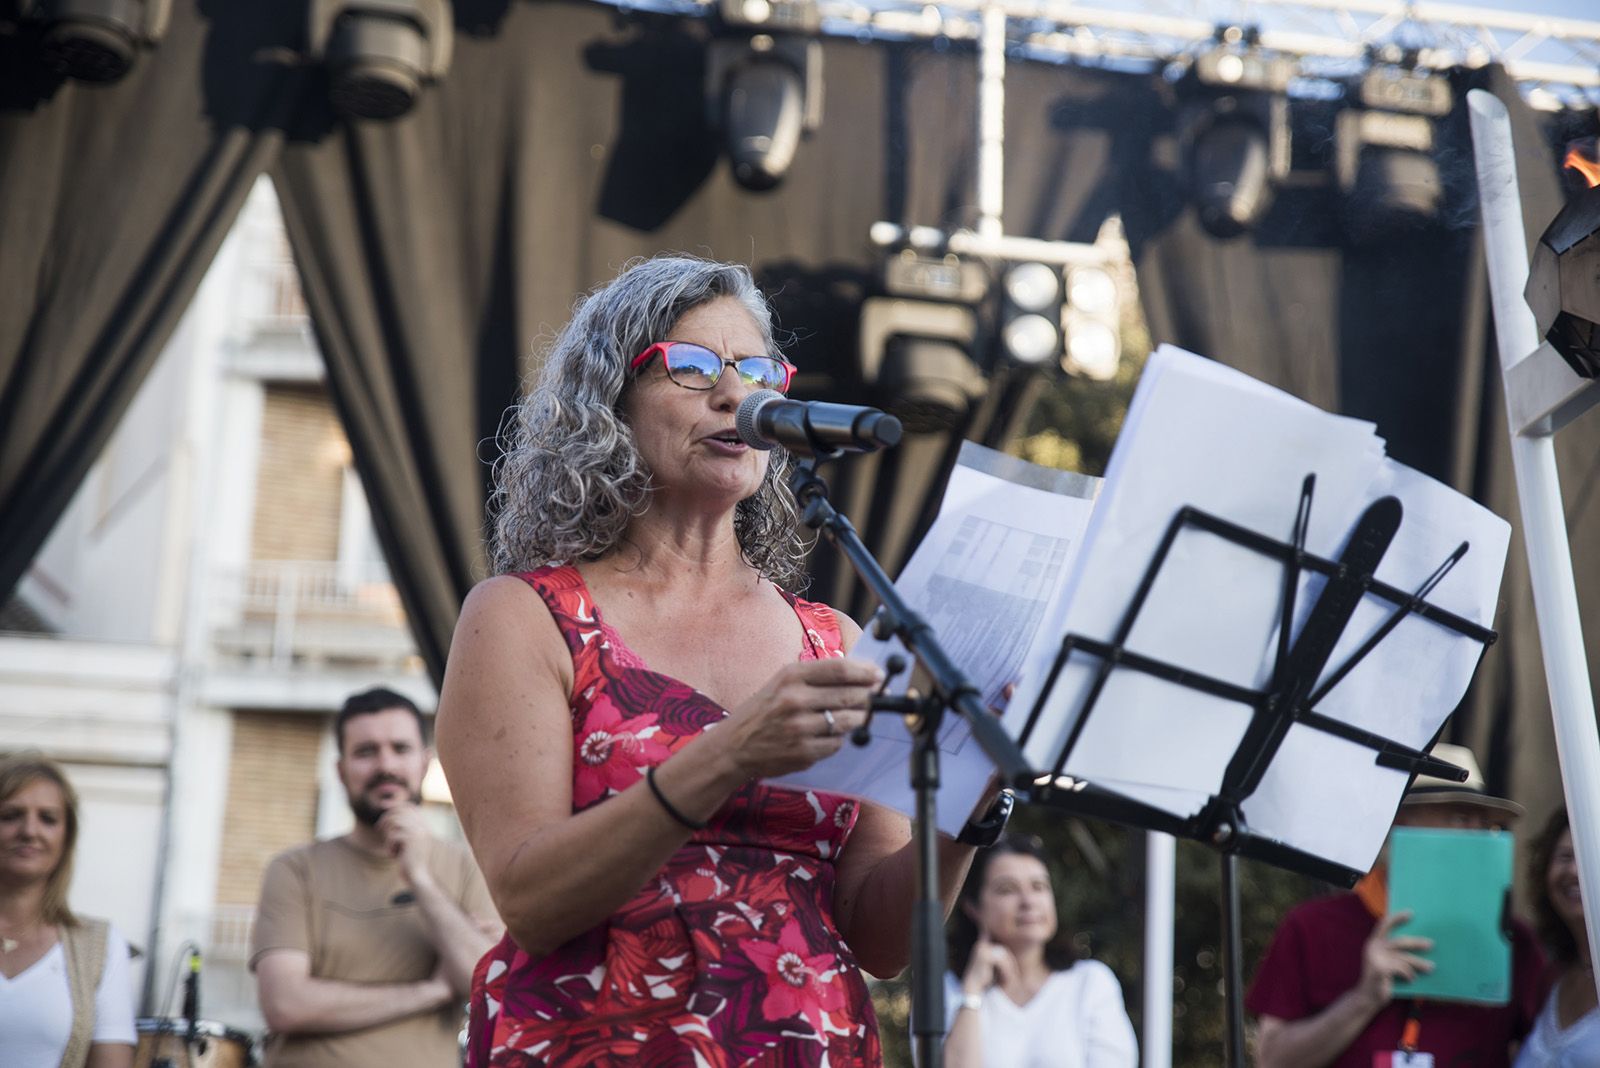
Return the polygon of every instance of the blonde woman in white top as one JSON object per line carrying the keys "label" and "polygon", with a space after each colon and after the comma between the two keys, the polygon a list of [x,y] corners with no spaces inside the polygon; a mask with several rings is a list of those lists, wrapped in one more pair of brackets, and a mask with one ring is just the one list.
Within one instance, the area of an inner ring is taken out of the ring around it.
{"label": "blonde woman in white top", "polygon": [[0,758],[0,1065],[34,1068],[129,1068],[133,1061],[135,1035],[126,941],[105,922],[74,915],[66,905],[78,828],[77,799],[61,767],[41,756],[27,753]]}
{"label": "blonde woman in white top", "polygon": [[1041,845],[1035,838],[1008,835],[977,855],[949,930],[950,973],[945,980],[949,1029],[944,1056],[948,1068],[1134,1068],[1138,1059],[1136,1042],[1117,978],[1102,962],[1078,960],[1059,934],[1055,896]]}

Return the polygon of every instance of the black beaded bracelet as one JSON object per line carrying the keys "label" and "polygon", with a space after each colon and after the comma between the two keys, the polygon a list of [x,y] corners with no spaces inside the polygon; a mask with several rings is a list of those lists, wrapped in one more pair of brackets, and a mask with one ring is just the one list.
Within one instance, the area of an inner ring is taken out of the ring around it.
{"label": "black beaded bracelet", "polygon": [[667,800],[655,780],[656,767],[652,765],[646,769],[645,778],[650,790],[656,799],[669,816],[684,827],[696,831],[703,830],[708,824],[704,821],[695,821],[688,818]]}

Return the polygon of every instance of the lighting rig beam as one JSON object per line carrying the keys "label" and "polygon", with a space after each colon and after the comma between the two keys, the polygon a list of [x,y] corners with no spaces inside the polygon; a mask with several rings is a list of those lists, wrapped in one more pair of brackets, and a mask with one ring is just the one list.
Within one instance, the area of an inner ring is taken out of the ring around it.
{"label": "lighting rig beam", "polygon": [[[1364,69],[1366,56],[1375,48],[1391,43],[1399,26],[1424,40],[1417,63],[1432,70],[1502,63],[1536,107],[1554,111],[1565,97],[1587,94],[1588,103],[1600,102],[1600,21],[1556,18],[1460,5],[1392,0],[1251,0],[1251,17],[1276,28],[1261,31],[1262,48],[1296,57],[1298,78],[1339,82]],[[998,0],[1008,19],[1027,28],[1013,44],[1032,58],[1152,70],[1206,46],[1218,26],[1238,20],[1238,5],[1230,0],[1202,0],[1190,16],[1086,5],[1066,0]],[[947,0],[936,5],[910,0],[817,0],[823,33],[855,38],[979,40],[985,0]],[[617,6],[706,15],[721,0],[614,0]]]}

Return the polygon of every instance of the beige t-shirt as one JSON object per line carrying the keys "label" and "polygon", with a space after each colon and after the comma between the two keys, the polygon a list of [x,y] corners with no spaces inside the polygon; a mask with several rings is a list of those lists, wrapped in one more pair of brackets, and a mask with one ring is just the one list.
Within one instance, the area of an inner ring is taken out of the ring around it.
{"label": "beige t-shirt", "polygon": [[[251,969],[268,950],[291,949],[308,953],[312,977],[358,983],[392,983],[426,980],[435,970],[439,958],[426,933],[425,918],[403,879],[398,861],[368,854],[340,838],[310,843],[277,855],[266,869],[252,940]],[[460,1064],[458,1036],[462,1021],[460,1008],[448,1007],[376,1026],[337,1034],[271,1035],[267,1047],[265,1068],[358,1068],[362,1066],[444,1068]],[[439,887],[473,920],[492,920],[496,914],[482,878],[468,852],[457,844],[434,840],[427,865]]]}

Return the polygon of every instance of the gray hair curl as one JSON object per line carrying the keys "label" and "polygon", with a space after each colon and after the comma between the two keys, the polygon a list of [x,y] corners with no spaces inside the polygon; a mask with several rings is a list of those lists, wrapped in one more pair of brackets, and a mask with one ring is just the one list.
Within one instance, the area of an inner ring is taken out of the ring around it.
{"label": "gray hair curl", "polygon": [[[529,570],[556,560],[595,560],[621,545],[627,525],[649,507],[651,479],[630,429],[617,410],[633,357],[666,336],[687,311],[723,296],[737,299],[753,317],[771,351],[775,351],[771,308],[745,267],[686,256],[666,255],[631,262],[619,276],[579,300],[571,319],[552,344],[534,388],[512,406],[493,475],[490,556],[496,574]],[[798,508],[786,481],[792,460],[782,449],[773,449],[760,489],[735,507],[734,528],[743,559],[764,577],[787,590],[803,588],[805,543],[799,531]]]}

